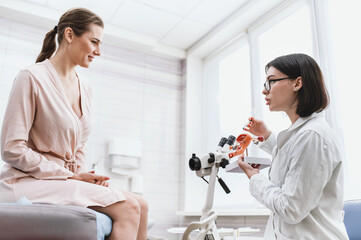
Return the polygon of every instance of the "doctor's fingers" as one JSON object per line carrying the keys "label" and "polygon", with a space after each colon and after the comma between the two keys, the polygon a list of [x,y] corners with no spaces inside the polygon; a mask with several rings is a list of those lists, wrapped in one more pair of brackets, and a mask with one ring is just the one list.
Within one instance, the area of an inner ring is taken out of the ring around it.
{"label": "doctor's fingers", "polygon": [[263,120],[252,118],[251,124],[249,124],[247,128],[244,128],[244,130],[249,132],[257,136],[263,135],[268,132],[268,129],[266,125]]}
{"label": "doctor's fingers", "polygon": [[261,164],[251,164],[252,168],[257,169],[259,169]]}
{"label": "doctor's fingers", "polygon": [[240,167],[244,170],[245,169],[251,169],[252,167],[246,162],[244,162],[244,156],[241,156],[239,157],[237,162]]}
{"label": "doctor's fingers", "polygon": [[244,125],[243,130],[248,131],[250,131],[250,129],[254,124],[254,120],[256,120],[252,117],[249,117],[248,120],[248,122]]}

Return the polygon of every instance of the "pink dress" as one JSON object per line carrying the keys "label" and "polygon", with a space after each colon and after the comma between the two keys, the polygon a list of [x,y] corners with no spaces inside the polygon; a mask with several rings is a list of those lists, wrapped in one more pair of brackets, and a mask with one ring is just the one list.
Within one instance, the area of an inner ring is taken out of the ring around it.
{"label": "pink dress", "polygon": [[85,144],[90,132],[91,115],[90,110],[91,90],[89,86],[79,79],[82,115],[80,119],[73,110],[68,100],[60,79],[56,71],[48,59],[40,63],[35,64],[20,72],[14,81],[4,118],[1,134],[1,151],[2,159],[6,162],[1,170],[0,181],[0,202],[14,202],[23,196],[35,203],[42,203],[85,206],[106,206],[125,199],[124,194],[119,190],[109,187],[101,186],[81,181],[69,179],[73,174],[85,171]]}

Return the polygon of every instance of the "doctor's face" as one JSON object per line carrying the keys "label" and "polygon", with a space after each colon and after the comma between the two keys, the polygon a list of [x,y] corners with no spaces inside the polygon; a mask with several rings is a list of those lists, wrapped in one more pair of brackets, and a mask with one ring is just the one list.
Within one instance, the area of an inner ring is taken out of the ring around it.
{"label": "doctor's face", "polygon": [[266,103],[269,107],[270,111],[283,111],[287,113],[291,110],[295,110],[297,107],[297,92],[294,91],[293,80],[283,73],[277,69],[272,66],[267,71],[265,86],[262,92],[265,96]]}
{"label": "doctor's face", "polygon": [[75,36],[73,41],[71,43],[71,53],[72,59],[76,65],[88,68],[90,63],[96,56],[100,56],[100,46],[103,35],[103,28],[95,24],[91,24],[89,27],[89,31],[86,32],[79,37]]}

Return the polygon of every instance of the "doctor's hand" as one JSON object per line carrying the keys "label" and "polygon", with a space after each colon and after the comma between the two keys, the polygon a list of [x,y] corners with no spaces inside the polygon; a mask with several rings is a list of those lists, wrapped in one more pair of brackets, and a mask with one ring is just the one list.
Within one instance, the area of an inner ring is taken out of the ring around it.
{"label": "doctor's hand", "polygon": [[84,172],[75,174],[71,177],[68,178],[77,180],[91,183],[103,186],[108,187],[109,184],[108,184],[107,180],[109,180],[109,177],[106,176],[96,175],[94,170],[89,172]]}
{"label": "doctor's hand", "polygon": [[271,132],[262,120],[256,119],[252,117],[249,118],[250,124],[244,127],[243,130],[247,131],[254,135],[259,136],[263,136],[265,141],[270,136]]}
{"label": "doctor's hand", "polygon": [[260,164],[251,164],[244,162],[244,156],[245,155],[241,154],[238,159],[238,164],[241,169],[242,169],[249,179],[254,175],[257,174],[259,174],[259,170]]}

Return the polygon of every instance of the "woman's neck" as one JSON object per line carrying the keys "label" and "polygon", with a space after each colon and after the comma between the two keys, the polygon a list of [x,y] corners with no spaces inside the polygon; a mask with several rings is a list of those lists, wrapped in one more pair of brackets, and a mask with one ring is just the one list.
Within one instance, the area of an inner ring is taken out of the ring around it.
{"label": "woman's neck", "polygon": [[73,63],[69,57],[69,56],[64,50],[60,49],[59,49],[56,53],[50,60],[50,61],[57,72],[61,79],[67,79],[69,80],[74,78],[72,77],[74,74],[76,65]]}
{"label": "woman's neck", "polygon": [[288,111],[290,112],[286,112],[286,113],[288,116],[292,124],[293,124],[301,117],[295,112],[297,111]]}

